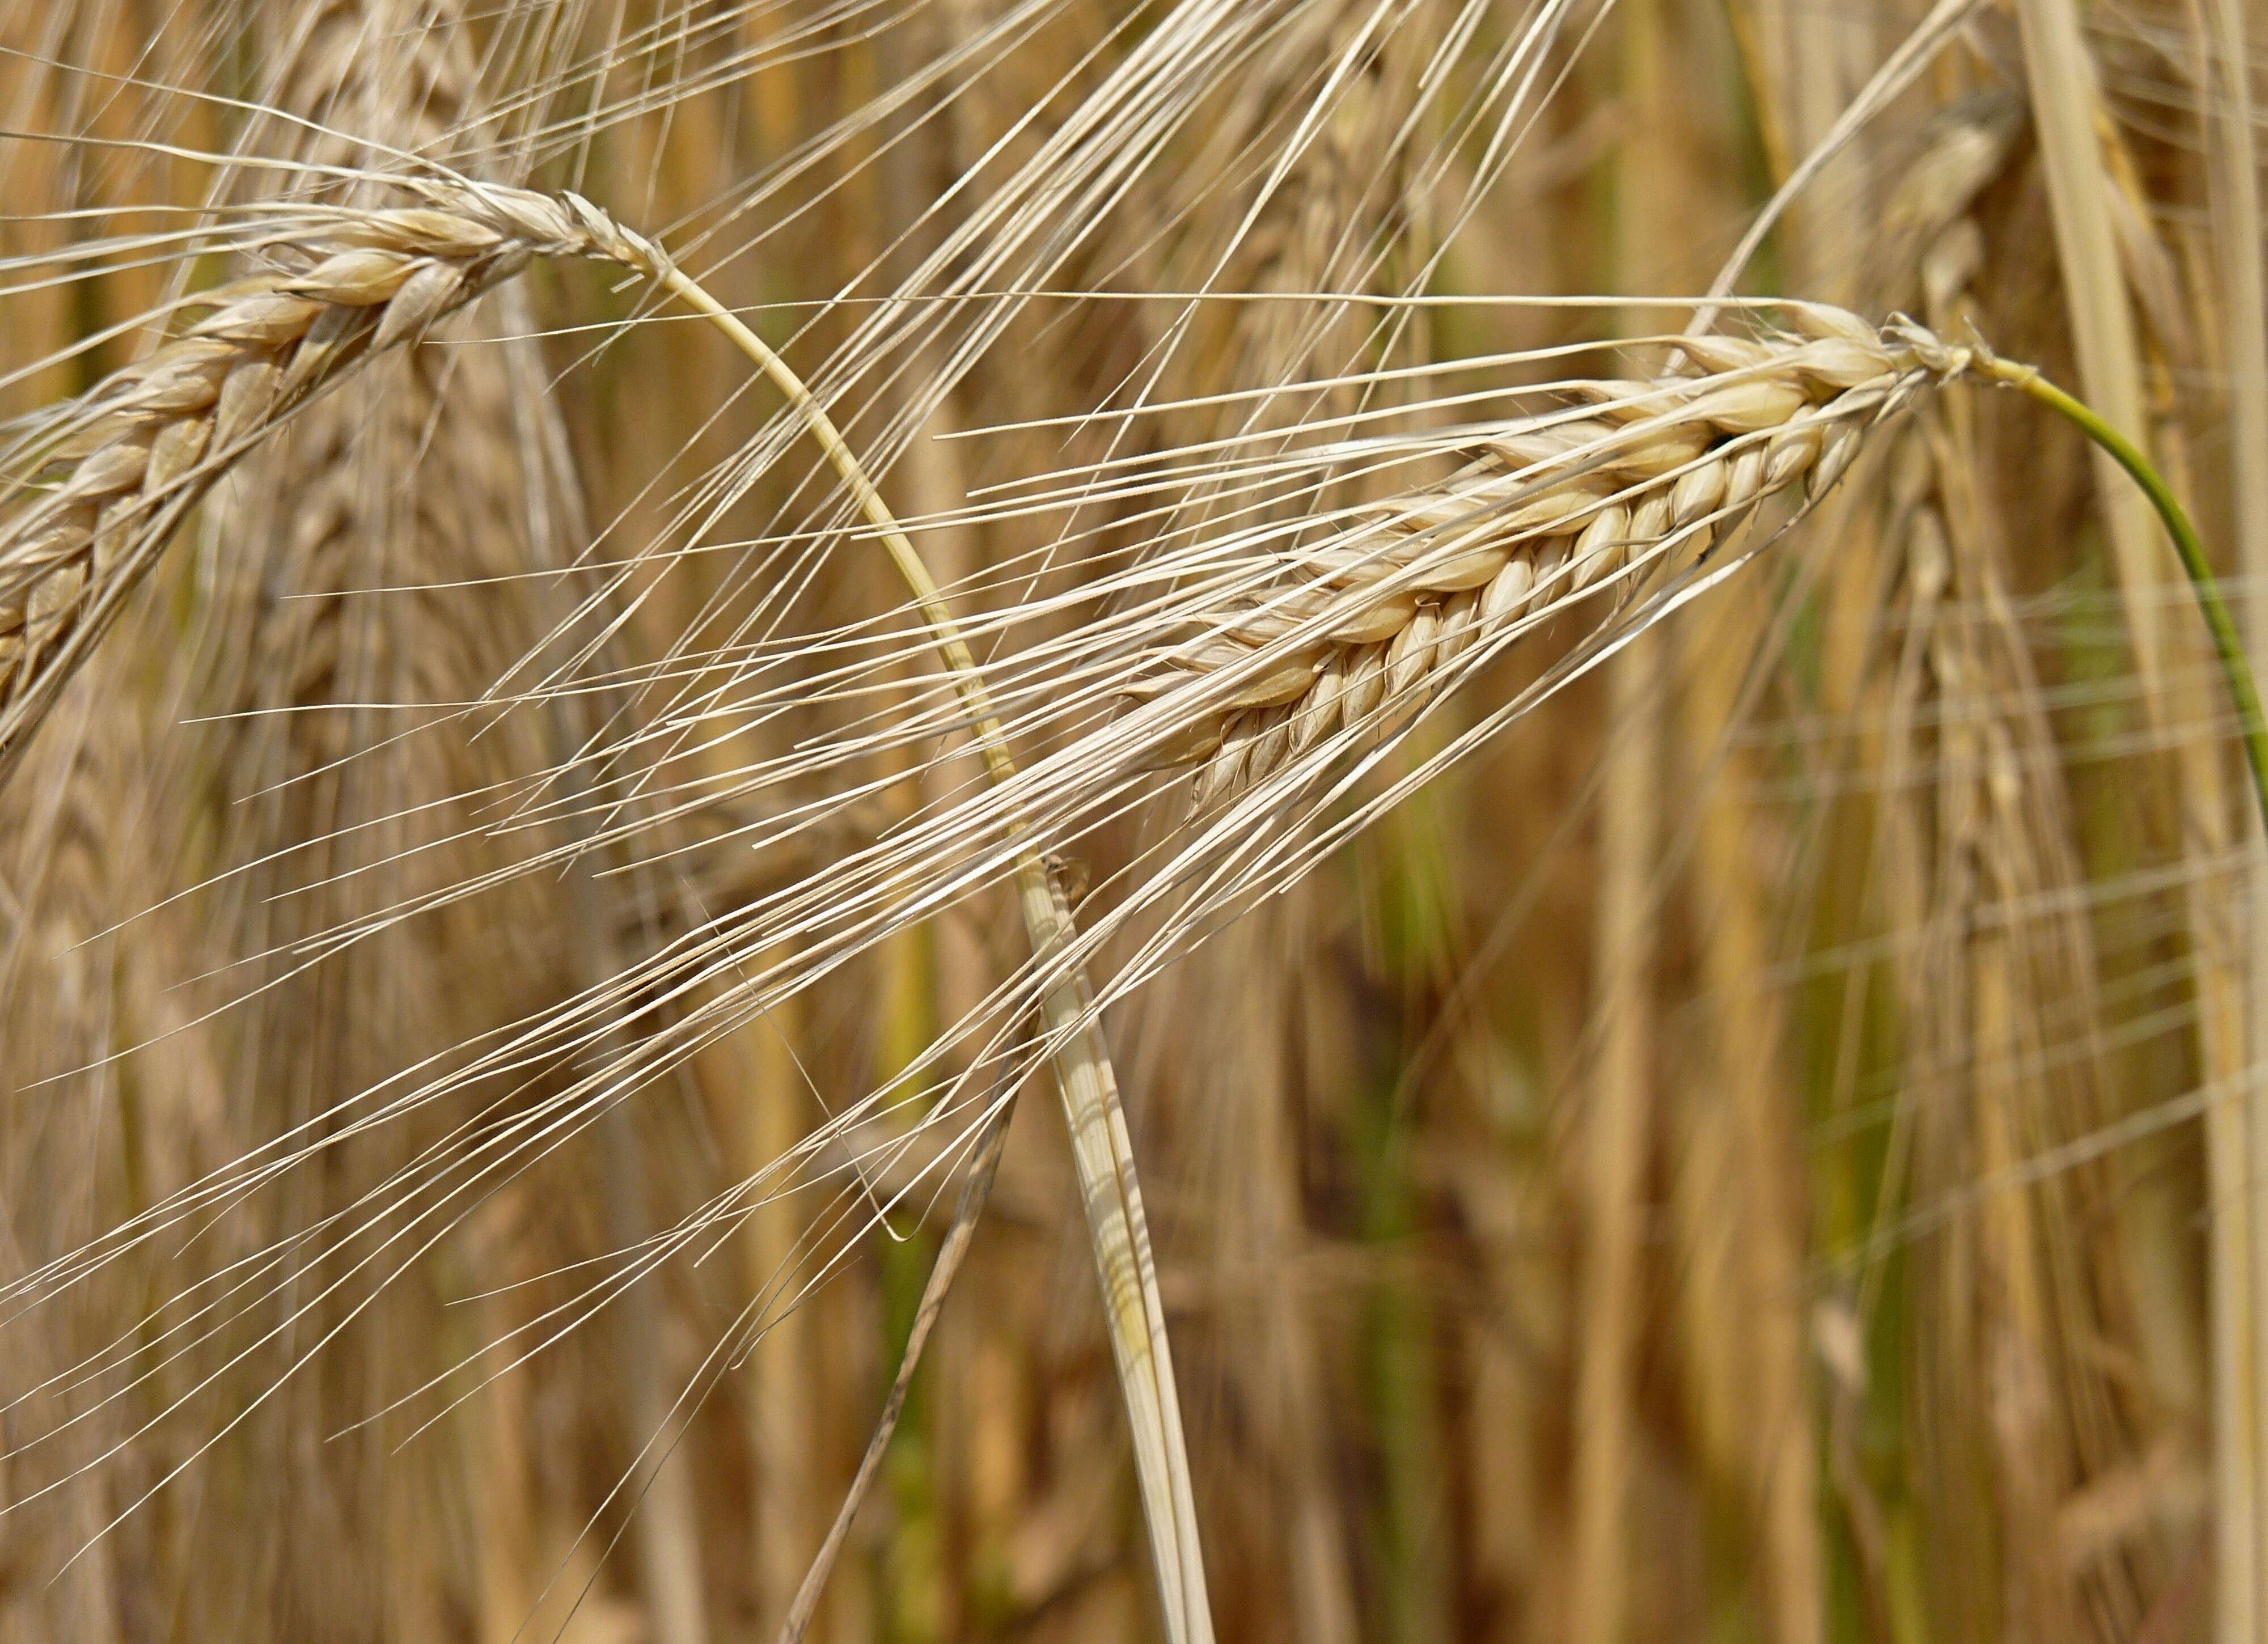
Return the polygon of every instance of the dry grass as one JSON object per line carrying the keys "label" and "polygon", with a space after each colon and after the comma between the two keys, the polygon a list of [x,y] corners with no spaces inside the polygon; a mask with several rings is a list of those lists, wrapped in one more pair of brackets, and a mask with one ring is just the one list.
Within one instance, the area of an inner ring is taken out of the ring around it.
{"label": "dry grass", "polygon": [[[1970,384],[1984,341],[2088,393],[2190,496],[2244,607],[2258,530],[2262,328],[2250,6],[1817,9],[1418,0],[680,6],[239,0],[189,13],[26,1],[0,8],[0,1640],[704,1640],[1124,1638],[2236,1640],[2263,1614],[2263,1238],[2248,1001],[2261,987],[2235,726],[2158,527],[2061,427]],[[1780,224],[1699,335],[1685,304],[1790,177]],[[1059,1082],[1074,1145],[1020,1098]],[[857,1478],[828,1578],[805,1576]]]}

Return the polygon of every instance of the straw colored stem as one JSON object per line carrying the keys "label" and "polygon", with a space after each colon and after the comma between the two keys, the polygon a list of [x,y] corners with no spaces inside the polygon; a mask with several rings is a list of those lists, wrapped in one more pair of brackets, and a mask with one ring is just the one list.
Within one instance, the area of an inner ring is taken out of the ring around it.
{"label": "straw colored stem", "polygon": [[[208,319],[112,380],[82,408],[72,437],[91,452],[56,489],[32,493],[0,522],[0,774],[199,496],[293,407],[332,386],[361,361],[409,339],[540,257],[591,257],[644,274],[712,322],[780,389],[840,473],[912,593],[971,720],[974,738],[996,783],[1016,773],[977,668],[932,577],[828,417],[784,361],[652,243],[578,196],[454,183],[415,187],[433,205],[397,211],[309,210],[304,245],[276,237],[307,266],[214,292]],[[1041,1012],[1070,1126],[1118,1371],[1126,1391],[1137,1463],[1171,1640],[1206,1644],[1211,1636],[1191,1487],[1143,1209],[1109,1059],[1084,973],[1073,964],[1041,1000]],[[1057,964],[1078,934],[1039,855],[1026,846],[1016,862],[1019,904],[1037,965]]]}
{"label": "straw colored stem", "polygon": [[[2208,209],[2213,222],[2224,327],[2221,352],[2231,363],[2228,394],[2235,569],[2251,588],[2268,574],[2268,292],[2264,292],[2261,257],[2262,217],[2247,10],[2242,0],[2217,0],[2205,34],[2207,99]],[[2251,835],[2248,934],[2250,1023],[2254,1044],[2268,1031],[2268,863],[2262,856],[2263,833]],[[2268,1097],[2256,1084],[2250,1091],[2245,1179],[2256,1183],[2268,1174],[2268,1123],[2262,1119]],[[2263,1433],[2268,1431],[2268,1380],[2255,1367],[2251,1380],[2253,1455],[2248,1460],[2217,1457],[2216,1467],[2257,1477]],[[2268,1315],[2268,1227],[2255,1216],[2248,1276],[2254,1319]],[[2268,1528],[2254,1524],[2251,1612],[2261,1613],[2264,1560],[2260,1543]],[[2246,610],[2245,633],[2257,644],[2268,637],[2268,610],[2256,596]],[[2225,1636],[2234,1631],[2229,1618],[2215,1617]]]}
{"label": "straw colored stem", "polygon": [[[1042,1013],[1071,1139],[1115,1359],[1124,1392],[1168,1635],[1177,1644],[1202,1644],[1211,1638],[1210,1613],[1173,1373],[1139,1188],[1114,1073],[1083,967],[1076,966],[1042,998]],[[793,371],[761,338],[681,271],[659,261],[644,268],[664,288],[710,319],[762,371],[801,416],[870,522],[931,629],[932,642],[971,718],[975,739],[996,784],[1013,778],[1015,765],[973,657],[928,569],[831,421]],[[1071,916],[1038,854],[1025,848],[1017,862],[1018,900],[1035,961],[1049,965],[1077,938]]]}

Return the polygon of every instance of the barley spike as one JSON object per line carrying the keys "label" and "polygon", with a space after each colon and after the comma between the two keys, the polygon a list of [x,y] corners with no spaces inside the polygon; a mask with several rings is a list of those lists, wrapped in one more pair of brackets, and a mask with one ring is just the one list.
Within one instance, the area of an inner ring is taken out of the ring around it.
{"label": "barley spike", "polygon": [[11,496],[0,503],[0,772],[4,774],[61,688],[112,621],[177,521],[222,474],[294,407],[335,383],[362,359],[423,336],[439,320],[540,257],[594,257],[652,273],[667,265],[659,249],[583,199],[484,185],[405,183],[423,202],[389,209],[279,206],[285,226],[251,246],[274,268],[196,295],[203,316],[96,387],[17,464]]}
{"label": "barley spike", "polygon": [[1197,804],[1203,809],[1263,781],[1292,757],[1345,731],[1369,741],[1407,722],[1447,680],[1449,665],[1477,645],[1612,583],[1624,591],[1673,554],[1705,557],[1764,499],[1801,487],[1807,499],[1823,494],[1848,469],[1869,431],[1926,387],[1970,371],[1978,356],[1901,318],[1878,329],[1842,311],[1807,305],[1793,310],[1793,328],[1755,339],[1703,337],[1681,341],[1673,368],[1648,380],[1565,384],[1565,407],[1473,441],[1447,480],[1347,511],[1327,539],[1283,553],[1269,586],[1197,615],[1197,636],[1160,650],[1129,696],[1187,695],[1189,704],[1158,764],[1197,767]]}

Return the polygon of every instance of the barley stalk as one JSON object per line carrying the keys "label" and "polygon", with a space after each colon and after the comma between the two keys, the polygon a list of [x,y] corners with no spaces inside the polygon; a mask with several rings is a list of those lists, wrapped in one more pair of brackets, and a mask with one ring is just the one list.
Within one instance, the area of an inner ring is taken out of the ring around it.
{"label": "barley stalk", "polygon": [[[1066,902],[1037,851],[1025,844],[1015,852],[1017,899],[1035,965],[1065,969],[1041,995],[1040,1009],[1071,1143],[1113,1354],[1127,1409],[1166,1629],[1174,1644],[1208,1644],[1212,1629],[1179,1404],[1142,1199],[1111,1058],[1084,964],[1067,962],[1078,936]],[[775,384],[835,466],[912,594],[967,715],[991,782],[1006,787],[1018,774],[987,687],[939,588],[827,413],[779,356],[647,242],[637,241],[621,260],[652,277],[718,327]],[[787,1626],[808,1618],[800,1599]],[[1011,818],[1012,836],[1027,832],[1020,819]]]}
{"label": "barley stalk", "polygon": [[[357,361],[423,334],[436,321],[541,257],[600,258],[651,277],[719,328],[778,387],[834,465],[909,589],[968,711],[990,778],[1008,782],[1016,770],[977,668],[935,583],[832,422],[784,361],[650,242],[580,197],[454,181],[415,185],[426,204],[396,209],[278,208],[306,221],[258,246],[280,268],[205,295],[206,318],[89,395],[68,423],[63,450],[83,451],[46,495],[22,504],[0,530],[0,774],[10,754],[108,623],[186,510],[291,409],[338,381]],[[1085,971],[1074,962],[1042,995],[1041,1016],[1071,1136],[1116,1364],[1124,1391],[1168,1635],[1178,1643],[1211,1637],[1189,1473],[1141,1198],[1110,1059]],[[1035,850],[1018,853],[1018,902],[1036,965],[1062,965],[1077,936],[1068,910]]]}
{"label": "barley stalk", "polygon": [[[1326,738],[1371,737],[1415,711],[1476,645],[1491,647],[1594,590],[1634,581],[1682,551],[1705,556],[1761,502],[1798,490],[1813,498],[1837,481],[1873,429],[1924,388],[1980,370],[2027,390],[2105,441],[2106,434],[2030,375],[1901,319],[1878,330],[1836,310],[1799,308],[1793,329],[1753,339],[1688,338],[1675,369],[1644,384],[1569,385],[1570,409],[1477,442],[1449,481],[1351,510],[1327,542],[1285,556],[1283,587],[1204,614],[1198,639],[1168,651],[1145,694],[1172,694],[1179,763],[1202,763],[1201,802],[1256,782]],[[0,762],[11,757],[199,494],[295,407],[542,255],[602,258],[647,275],[723,328],[784,393],[836,466],[915,596],[996,783],[1016,774],[983,684],[935,584],[827,415],[775,354],[648,243],[582,200],[479,185],[419,183],[423,204],[390,210],[286,206],[255,246],[273,269],[200,298],[206,317],[92,394],[29,452],[57,471],[0,522]],[[1071,1128],[1116,1355],[1125,1390],[1170,1636],[1210,1636],[1169,1358],[1124,1124],[1069,915],[1034,849],[1019,845],[1019,900],[1036,964],[1059,969],[1042,994],[1042,1020]],[[2250,729],[2258,726],[2241,657],[2225,654]],[[2130,464],[2174,525],[2179,512],[2145,467]],[[2195,573],[2202,564],[2184,521],[2174,528]],[[2200,600],[2215,611],[2209,576],[2198,576]]]}
{"label": "barley stalk", "polygon": [[[1065,966],[1041,996],[1040,1011],[1070,1134],[1116,1367],[1124,1393],[1167,1633],[1176,1644],[1204,1644],[1213,1633],[1177,1394],[1142,1199],[1114,1069],[1084,965],[1066,960],[1078,936],[1065,900],[1038,852],[1026,842],[1015,854],[1016,897],[1035,962],[1044,969]],[[1005,788],[1018,774],[987,687],[939,588],[827,413],[777,353],[646,242],[630,261],[716,325],[774,383],[835,466],[910,591],[966,713],[990,781]],[[1021,818],[1010,818],[1012,838],[1028,832]]]}

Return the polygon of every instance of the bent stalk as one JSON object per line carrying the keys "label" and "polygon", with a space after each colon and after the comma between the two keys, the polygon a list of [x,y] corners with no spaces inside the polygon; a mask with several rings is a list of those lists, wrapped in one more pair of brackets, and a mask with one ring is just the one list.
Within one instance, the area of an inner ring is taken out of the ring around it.
{"label": "bent stalk", "polygon": [[2071,422],[2134,480],[2156,511],[2172,539],[2216,649],[2225,685],[2237,711],[2256,802],[2264,824],[2268,824],[2268,723],[2264,723],[2257,683],[2233,618],[2224,600],[2197,531],[2163,478],[2136,447],[2090,407],[2046,378],[2036,368],[1980,353],[1976,368],[1985,377],[2018,390]]}
{"label": "bent stalk", "polygon": [[[1138,1183],[1109,1053],[1083,966],[1075,966],[1042,1001],[1042,1015],[1072,1146],[1113,1352],[1132,1431],[1137,1470],[1169,1639],[1176,1644],[1208,1644],[1212,1635],[1190,1478],[1165,1324]],[[714,324],[771,382],[802,418],[875,530],[931,630],[933,646],[970,717],[975,739],[995,783],[1011,781],[1017,770],[976,662],[927,568],[832,422],[790,367],[752,329],[657,253],[626,260]],[[1049,965],[1077,939],[1071,917],[1039,855],[1027,847],[1017,857],[1018,900],[1035,964]],[[786,1640],[801,1635],[826,1562],[842,1541],[840,1522],[782,1632]],[[922,1307],[930,1317],[958,1266],[966,1237],[950,1243]],[[957,1235],[975,1220],[992,1178],[981,1165],[954,1218]],[[895,1389],[868,1460],[886,1440],[902,1398]],[[909,1341],[909,1354],[917,1354],[925,1330]]]}

